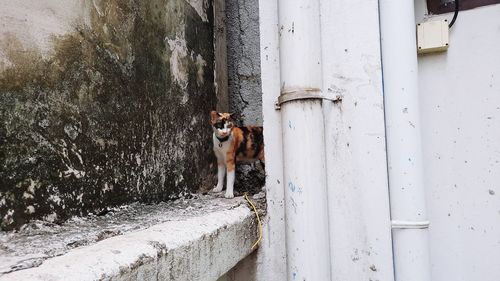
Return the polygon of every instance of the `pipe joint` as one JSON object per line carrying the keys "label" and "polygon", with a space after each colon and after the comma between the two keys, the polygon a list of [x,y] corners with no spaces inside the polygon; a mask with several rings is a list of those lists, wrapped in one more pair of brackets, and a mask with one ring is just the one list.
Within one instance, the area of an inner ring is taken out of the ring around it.
{"label": "pipe joint", "polygon": [[428,221],[411,221],[397,220],[393,220],[392,219],[391,224],[392,229],[425,229],[429,228],[430,222]]}
{"label": "pipe joint", "polygon": [[282,90],[277,102],[275,104],[276,111],[277,110],[281,109],[281,105],[288,102],[297,100],[312,99],[318,99],[329,100],[335,102],[341,101],[343,96],[336,94],[338,95],[331,94],[329,93],[325,94],[318,88],[296,88],[294,89],[288,89]]}

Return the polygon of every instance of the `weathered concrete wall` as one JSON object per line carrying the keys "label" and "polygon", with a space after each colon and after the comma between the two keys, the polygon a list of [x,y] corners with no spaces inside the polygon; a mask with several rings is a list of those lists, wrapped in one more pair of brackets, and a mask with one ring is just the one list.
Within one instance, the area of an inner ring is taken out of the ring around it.
{"label": "weathered concrete wall", "polygon": [[228,76],[229,106],[230,111],[238,114],[241,118],[243,125],[258,125],[262,126],[262,95],[260,57],[259,10],[258,0],[240,0],[232,1],[226,0],[227,54]]}
{"label": "weathered concrete wall", "polygon": [[2,229],[12,229],[31,219],[44,219],[57,222],[75,214],[81,215],[110,206],[133,201],[155,201],[176,197],[210,182],[211,144],[211,130],[208,124],[208,111],[216,106],[213,85],[213,47],[212,8],[209,0],[180,0],[44,1],[27,0],[19,1],[0,0],[0,25],[2,29],[0,36],[0,213]]}
{"label": "weathered concrete wall", "polygon": [[[226,37],[218,36],[218,40],[226,40],[227,48],[219,48],[219,51],[227,51],[227,61],[218,58],[219,63],[227,63],[227,73],[220,70],[217,75],[227,75],[227,79],[228,95],[227,99],[229,111],[236,113],[238,125],[242,126],[251,125],[263,126],[262,109],[262,93],[260,59],[259,7],[258,0],[226,0],[224,1],[218,1],[217,4],[225,4],[225,25]],[[263,168],[242,163],[237,166],[235,187],[236,191],[244,192],[257,193],[261,190],[265,182],[265,174]],[[225,99],[219,99],[219,108],[223,109],[226,108]]]}

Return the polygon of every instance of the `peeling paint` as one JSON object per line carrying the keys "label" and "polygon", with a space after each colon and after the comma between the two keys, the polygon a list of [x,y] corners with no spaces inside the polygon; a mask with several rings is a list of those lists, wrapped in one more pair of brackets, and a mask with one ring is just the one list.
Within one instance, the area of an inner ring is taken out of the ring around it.
{"label": "peeling paint", "polygon": [[201,55],[198,54],[196,58],[197,74],[197,84],[198,86],[202,86],[204,82],[204,68],[207,64],[205,60],[203,59]]}
{"label": "peeling paint", "polygon": [[188,79],[187,66],[188,62],[186,58],[188,54],[185,37],[184,31],[177,33],[174,39],[167,39],[168,44],[170,49],[172,53],[170,57],[170,66],[171,74],[175,81],[182,89],[186,89],[188,84]]}
{"label": "peeling paint", "polygon": [[36,211],[35,210],[34,206],[30,205],[26,207],[26,211],[28,214],[32,214]]}

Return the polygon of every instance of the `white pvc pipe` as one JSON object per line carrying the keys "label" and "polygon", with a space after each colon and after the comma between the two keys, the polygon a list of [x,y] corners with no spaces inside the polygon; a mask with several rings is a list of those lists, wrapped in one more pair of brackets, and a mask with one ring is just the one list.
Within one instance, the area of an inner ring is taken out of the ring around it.
{"label": "white pvc pipe", "polygon": [[430,281],[430,272],[428,238],[428,233],[425,204],[419,109],[418,96],[418,73],[414,11],[414,0],[380,0],[380,18],[385,110],[391,214],[393,222],[393,244],[395,275],[396,281]]}
{"label": "white pvc pipe", "polygon": [[[330,266],[327,199],[325,161],[324,124],[321,99],[303,99],[289,101],[281,105],[283,141],[285,200],[287,267],[288,280],[330,280]],[[320,95],[322,83],[321,62],[321,51],[319,9],[319,0],[279,0],[280,56],[281,94],[298,93]]]}

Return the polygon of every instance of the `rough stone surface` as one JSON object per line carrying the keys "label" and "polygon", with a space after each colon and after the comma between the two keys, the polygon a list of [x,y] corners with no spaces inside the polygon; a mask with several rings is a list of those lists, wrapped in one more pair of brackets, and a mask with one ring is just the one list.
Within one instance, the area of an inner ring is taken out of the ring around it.
{"label": "rough stone surface", "polygon": [[[226,7],[227,53],[229,105],[229,112],[235,112],[240,126],[252,125],[262,126],[263,122],[262,113],[262,94],[260,60],[259,5],[257,0],[238,0],[234,1],[225,1]],[[263,167],[257,167],[253,164],[241,163],[237,165],[235,188],[236,192],[243,192],[258,193],[265,184],[265,172]]]}
{"label": "rough stone surface", "polygon": [[258,125],[262,126],[262,95],[260,61],[260,50],[259,19],[258,0],[236,0],[234,1],[226,1],[227,33],[227,52],[229,99],[229,110],[239,114],[243,125]]}
{"label": "rough stone surface", "polygon": [[244,163],[238,163],[236,167],[235,193],[235,194],[240,195],[246,192],[250,194],[255,194],[260,192],[264,186],[266,178],[264,168],[259,162],[250,164]]}
{"label": "rough stone surface", "polygon": [[257,226],[253,212],[248,208],[242,198],[236,198],[231,200],[221,199],[205,200],[203,205],[192,205],[200,199],[194,200],[187,204],[195,209],[180,217],[177,212],[166,211],[162,222],[147,229],[128,233],[100,241],[92,245],[73,249],[63,255],[47,259],[39,267],[17,271],[0,276],[0,280],[148,280],[216,280],[245,257],[252,252],[251,246],[257,238],[258,234]]}
{"label": "rough stone surface", "polygon": [[[2,229],[14,229],[35,218],[58,223],[74,215],[82,215],[133,201],[151,202],[175,198],[205,185],[212,185],[213,173],[210,140],[211,130],[208,124],[208,111],[215,107],[216,101],[213,86],[213,19],[210,1],[161,0],[79,1],[69,4],[64,1],[49,0],[44,2],[27,0],[23,1],[4,1],[0,14],[0,24],[7,31],[0,34],[0,216]],[[72,5],[71,12],[64,15],[67,5]]]}

